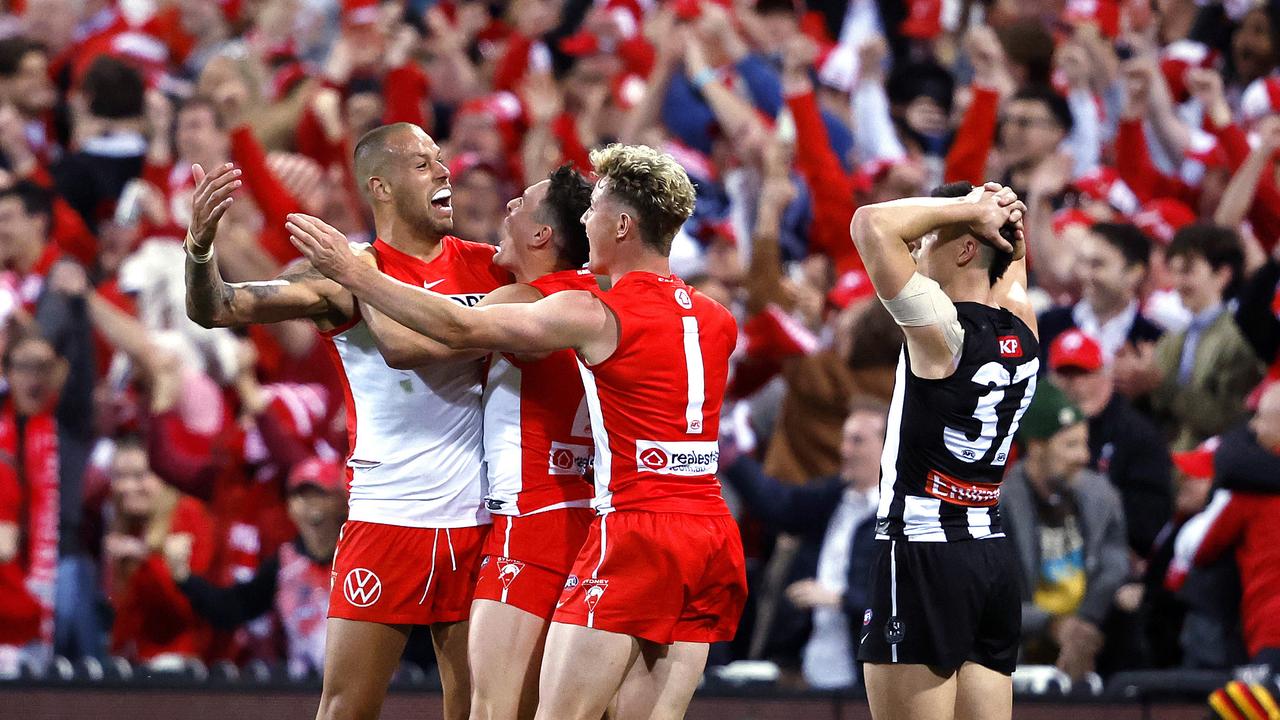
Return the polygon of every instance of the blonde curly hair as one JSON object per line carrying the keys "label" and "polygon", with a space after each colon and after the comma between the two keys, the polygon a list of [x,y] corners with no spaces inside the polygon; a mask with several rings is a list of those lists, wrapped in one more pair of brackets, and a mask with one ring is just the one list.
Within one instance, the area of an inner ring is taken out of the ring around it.
{"label": "blonde curly hair", "polygon": [[642,240],[666,257],[669,253],[674,235],[693,212],[695,201],[695,190],[686,172],[672,156],[643,145],[612,144],[604,148],[590,151],[590,159],[600,180],[608,182],[607,189],[610,194],[637,212],[637,221]]}

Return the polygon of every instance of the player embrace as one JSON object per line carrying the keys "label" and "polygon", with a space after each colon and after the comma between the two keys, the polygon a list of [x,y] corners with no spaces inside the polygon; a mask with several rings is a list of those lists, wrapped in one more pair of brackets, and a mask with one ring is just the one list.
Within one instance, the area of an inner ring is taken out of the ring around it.
{"label": "player embrace", "polygon": [[595,518],[564,587],[545,644],[537,718],[548,720],[598,720],[613,701],[615,718],[682,718],[703,671],[710,642],[732,639],[747,594],[741,541],[716,481],[719,416],[737,330],[730,312],[670,274],[668,255],[676,232],[693,211],[694,191],[687,175],[672,158],[645,147],[616,145],[591,153],[599,179],[583,218],[590,250],[590,271],[612,278],[611,291],[565,289],[533,302],[469,308],[377,272],[353,256],[343,235],[314,218],[298,217],[291,227],[294,242],[317,269],[396,321],[454,348],[483,348],[521,355],[537,355],[568,348],[576,353],[588,405],[595,448]]}
{"label": "player embrace", "polygon": [[1026,297],[1025,241],[1022,231],[1023,204],[1010,189],[991,183],[978,189],[961,182],[936,189],[931,198],[912,198],[863,207],[856,212],[850,231],[879,297],[904,331],[906,341],[898,366],[882,461],[877,536],[881,546],[873,577],[871,604],[864,617],[859,653],[875,720],[949,720],[953,718],[1010,719],[1012,710],[1012,673],[1016,664],[1021,622],[1018,562],[1001,528],[998,506],[1000,484],[1018,423],[1034,394],[1039,364],[1035,317]]}

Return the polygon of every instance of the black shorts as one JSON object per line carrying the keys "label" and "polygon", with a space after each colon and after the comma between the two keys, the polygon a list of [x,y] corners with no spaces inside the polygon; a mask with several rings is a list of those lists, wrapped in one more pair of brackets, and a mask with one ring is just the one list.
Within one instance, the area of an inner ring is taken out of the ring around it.
{"label": "black shorts", "polygon": [[870,606],[864,614],[857,657],[860,662],[922,664],[949,673],[971,661],[1007,675],[1014,671],[1019,650],[1021,623],[1021,594],[1018,561],[1006,537],[955,542],[912,542],[901,539],[881,541],[871,585]]}

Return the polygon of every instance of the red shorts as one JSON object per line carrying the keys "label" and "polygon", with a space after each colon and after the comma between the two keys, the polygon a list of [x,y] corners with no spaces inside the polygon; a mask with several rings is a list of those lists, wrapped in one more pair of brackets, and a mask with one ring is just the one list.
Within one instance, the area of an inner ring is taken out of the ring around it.
{"label": "red shorts", "polygon": [[484,542],[490,530],[490,525],[456,528],[420,528],[354,521],[347,521],[342,528],[333,563],[328,617],[391,624],[427,625],[467,620]]}
{"label": "red shorts", "polygon": [[518,517],[494,515],[493,529],[486,544],[474,598],[502,602],[543,618],[551,619],[569,573],[591,527],[595,514],[590,508],[567,508]]}
{"label": "red shorts", "polygon": [[674,642],[717,642],[733,639],[747,596],[744,556],[739,531],[732,516],[708,516],[623,510],[596,518],[568,579],[552,620],[629,635],[665,645]]}

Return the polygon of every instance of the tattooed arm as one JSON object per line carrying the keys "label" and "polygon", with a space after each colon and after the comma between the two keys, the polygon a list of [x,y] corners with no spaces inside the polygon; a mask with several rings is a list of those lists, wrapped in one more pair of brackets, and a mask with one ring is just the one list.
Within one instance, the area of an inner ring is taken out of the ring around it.
{"label": "tattooed arm", "polygon": [[346,291],[301,260],[289,266],[275,280],[226,284],[220,273],[212,245],[218,222],[234,200],[232,194],[240,185],[240,171],[227,163],[207,175],[197,164],[193,169],[197,183],[193,201],[193,215],[186,242],[187,252],[185,266],[187,314],[192,320],[205,327],[217,327],[308,318],[324,323],[339,323],[353,313],[354,300]]}

